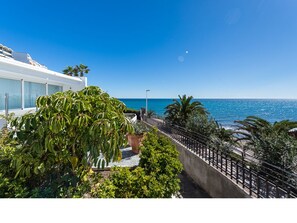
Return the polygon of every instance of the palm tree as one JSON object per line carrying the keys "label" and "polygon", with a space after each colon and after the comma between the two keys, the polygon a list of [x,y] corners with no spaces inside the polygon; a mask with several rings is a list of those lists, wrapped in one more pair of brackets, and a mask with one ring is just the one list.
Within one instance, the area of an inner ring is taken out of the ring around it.
{"label": "palm tree", "polygon": [[88,68],[89,67],[83,64],[79,64],[81,65],[76,65],[77,70],[78,68],[78,72],[80,75],[81,78],[82,76],[83,78],[84,74],[89,74],[87,73],[91,70]]}
{"label": "palm tree", "polygon": [[180,100],[174,99],[174,103],[171,104],[165,107],[166,110],[164,114],[166,115],[166,120],[173,124],[182,126],[186,126],[185,125],[188,119],[192,114],[196,113],[202,115],[207,115],[208,113],[204,107],[203,106],[201,102],[197,101],[192,102],[190,101],[194,98],[191,96],[188,97],[185,95],[182,96],[178,95],[179,99]]}
{"label": "palm tree", "polygon": [[74,72],[74,71],[73,67],[69,66],[62,71],[64,75],[65,74],[71,76],[73,76]]}
{"label": "palm tree", "polygon": [[75,65],[74,67],[68,66],[65,70],[64,68],[63,73],[70,76],[83,77],[85,73],[86,74],[91,70],[85,65],[81,64],[79,65]]}
{"label": "palm tree", "polygon": [[242,121],[235,121],[235,123],[238,123],[237,128],[239,131],[235,132],[240,135],[237,140],[243,140],[247,142],[248,144],[252,145],[254,144],[254,140],[259,140],[263,135],[264,134],[269,134],[274,133],[279,134],[283,133],[288,134],[289,130],[297,127],[297,122],[295,122],[287,120],[283,120],[279,122],[277,122],[271,123],[266,120],[263,119],[255,116],[248,116],[247,118]]}
{"label": "palm tree", "polygon": [[243,141],[246,148],[253,151],[255,156],[266,165],[268,163],[284,168],[288,170],[296,167],[297,149],[297,140],[293,137],[289,135],[289,130],[297,127],[297,122],[285,120],[278,122],[271,123],[261,118],[254,116],[248,116],[245,120],[241,121],[234,121],[238,124],[236,134],[237,132],[237,141]]}

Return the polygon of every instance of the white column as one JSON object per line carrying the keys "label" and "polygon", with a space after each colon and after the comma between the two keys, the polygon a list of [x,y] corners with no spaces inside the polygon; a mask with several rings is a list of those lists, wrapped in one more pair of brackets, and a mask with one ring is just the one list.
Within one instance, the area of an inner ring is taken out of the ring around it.
{"label": "white column", "polygon": [[46,95],[48,95],[48,83],[46,83]]}
{"label": "white column", "polygon": [[21,109],[23,110],[25,107],[25,91],[24,87],[25,87],[24,83],[24,79],[21,79]]}

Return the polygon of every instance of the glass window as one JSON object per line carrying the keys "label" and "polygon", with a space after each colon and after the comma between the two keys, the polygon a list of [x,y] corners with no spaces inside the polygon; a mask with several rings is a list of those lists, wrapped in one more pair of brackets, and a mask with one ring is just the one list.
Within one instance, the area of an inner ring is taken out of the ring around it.
{"label": "glass window", "polygon": [[25,87],[24,91],[25,95],[24,97],[25,101],[25,108],[37,107],[36,106],[36,100],[39,96],[46,95],[46,85],[44,84],[29,82],[25,82]]}
{"label": "glass window", "polygon": [[5,108],[5,95],[7,92],[8,96],[8,108],[11,109],[20,109],[21,107],[21,81],[8,79],[0,78],[0,110],[4,110]]}
{"label": "glass window", "polygon": [[52,85],[49,84],[48,87],[48,95],[51,95],[57,92],[62,92],[63,91],[63,87],[62,86]]}

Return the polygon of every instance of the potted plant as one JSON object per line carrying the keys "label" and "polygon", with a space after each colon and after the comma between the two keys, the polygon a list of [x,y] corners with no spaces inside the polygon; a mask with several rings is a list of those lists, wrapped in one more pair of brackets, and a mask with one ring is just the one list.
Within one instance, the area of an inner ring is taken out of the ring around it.
{"label": "potted plant", "polygon": [[129,145],[132,147],[132,152],[136,154],[137,154],[140,152],[139,149],[140,146],[142,141],[143,141],[145,134],[145,133],[149,131],[148,127],[143,123],[141,122],[137,122],[132,124],[134,129],[134,133],[132,134],[128,134],[127,136]]}

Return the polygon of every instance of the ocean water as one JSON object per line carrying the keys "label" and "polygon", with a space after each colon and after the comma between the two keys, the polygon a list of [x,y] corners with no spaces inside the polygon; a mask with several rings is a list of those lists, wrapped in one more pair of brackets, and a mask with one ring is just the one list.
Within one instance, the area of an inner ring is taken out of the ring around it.
{"label": "ocean water", "polygon": [[[235,123],[233,122],[236,120],[242,120],[251,115],[260,117],[265,119],[271,122],[279,121],[287,119],[288,120],[297,121],[297,100],[273,99],[193,99],[201,102],[210,114],[210,116],[217,120],[221,124],[226,127],[234,127]],[[148,99],[148,110],[153,110],[157,114],[164,117],[165,107],[170,104],[171,104],[173,99]],[[119,99],[129,108],[138,109],[145,108],[146,104],[146,99]]]}

